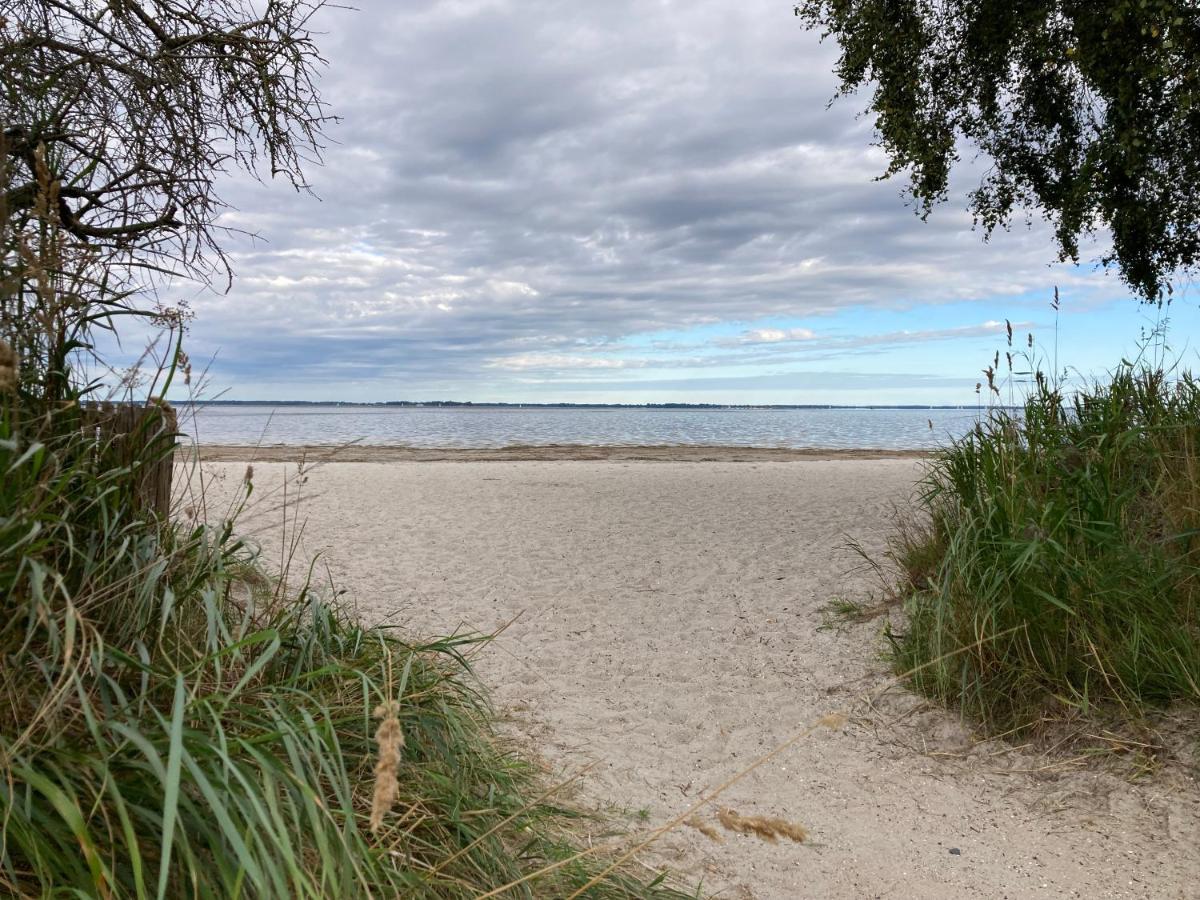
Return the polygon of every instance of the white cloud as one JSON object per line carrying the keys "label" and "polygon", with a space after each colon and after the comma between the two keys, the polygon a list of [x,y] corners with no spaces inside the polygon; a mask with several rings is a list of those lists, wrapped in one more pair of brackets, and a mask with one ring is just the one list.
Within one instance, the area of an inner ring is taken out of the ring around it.
{"label": "white cloud", "polygon": [[556,370],[573,369],[621,369],[645,367],[647,363],[643,360],[632,360],[586,356],[538,353],[528,353],[493,359],[486,363],[487,367],[517,370],[548,369]]}
{"label": "white cloud", "polygon": [[747,331],[733,339],[730,343],[739,344],[774,343],[804,341],[810,341],[816,337],[816,333],[810,329],[804,328],[778,329],[768,328]]}

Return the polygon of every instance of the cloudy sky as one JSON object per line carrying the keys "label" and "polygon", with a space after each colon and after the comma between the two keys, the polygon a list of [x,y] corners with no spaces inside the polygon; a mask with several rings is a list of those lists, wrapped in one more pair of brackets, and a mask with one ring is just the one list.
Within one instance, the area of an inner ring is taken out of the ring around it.
{"label": "cloudy sky", "polygon": [[[1137,333],[1155,322],[1112,277],[1085,267],[1057,266],[1046,228],[1022,223],[984,243],[960,200],[977,175],[967,160],[954,199],[922,223],[904,203],[900,183],[875,181],[886,165],[855,97],[832,104],[834,48],[802,29],[783,0],[603,0],[361,0],[358,11],[330,10],[319,21],[329,65],[323,91],[342,122],[332,129],[324,166],[310,171],[317,198],[295,194],[282,184],[231,180],[223,191],[236,206],[225,222],[262,238],[231,245],[236,280],[227,295],[180,287],[197,314],[188,345],[197,363],[212,359],[211,386],[231,399],[277,399],[801,403],[973,403],[978,372],[1004,344],[1005,319],[1053,353],[1052,289],[1058,284],[1064,301],[1058,333],[1060,362],[1094,373],[1135,352]],[[1176,339],[1199,322],[1186,299],[1173,307]]]}

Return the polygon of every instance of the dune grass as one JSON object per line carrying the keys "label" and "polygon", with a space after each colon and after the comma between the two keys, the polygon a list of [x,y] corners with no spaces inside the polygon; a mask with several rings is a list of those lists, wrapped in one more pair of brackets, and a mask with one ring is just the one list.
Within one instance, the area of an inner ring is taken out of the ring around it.
{"label": "dune grass", "polygon": [[[567,896],[607,865],[604,859],[576,857],[575,814],[551,801],[538,771],[495,739],[487,702],[472,679],[464,652],[478,637],[421,642],[387,629],[363,627],[320,597],[307,580],[292,592],[265,575],[251,549],[236,538],[234,520],[188,526],[159,521],[130,501],[127,486],[173,442],[148,440],[145,453],[125,468],[113,468],[92,435],[79,431],[77,402],[34,415],[12,391],[0,395],[0,653],[0,894],[16,897],[471,897],[558,864],[553,870],[515,886],[506,896]],[[376,712],[393,719],[394,795],[376,799],[378,831],[370,829],[379,757]],[[618,871],[588,890],[591,897],[681,896]]]}
{"label": "dune grass", "polygon": [[940,451],[929,463],[919,489],[919,525],[902,529],[890,552],[901,570],[908,621],[903,631],[890,634],[897,670],[910,671],[916,689],[955,704],[994,732],[1028,728],[1044,718],[1103,709],[1136,718],[1148,708],[1200,697],[1200,385],[1187,373],[1170,378],[1159,369],[1126,363],[1107,378],[1068,396],[1039,373],[1021,410],[993,409],[969,434]]}

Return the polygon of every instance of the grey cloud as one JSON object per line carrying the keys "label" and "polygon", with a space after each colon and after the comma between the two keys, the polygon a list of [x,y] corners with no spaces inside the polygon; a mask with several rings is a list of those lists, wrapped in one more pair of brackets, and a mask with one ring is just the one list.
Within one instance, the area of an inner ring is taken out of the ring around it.
{"label": "grey cloud", "polygon": [[953,204],[922,224],[898,200],[898,185],[871,181],[884,167],[852,98],[829,109],[834,52],[796,25],[788,4],[775,2],[506,2],[499,0],[388,3],[370,0],[358,12],[328,11],[326,97],[345,121],[333,132],[324,167],[311,171],[315,198],[243,179],[230,184],[231,226],[259,233],[266,242],[235,241],[232,257],[239,276],[230,294],[198,296],[192,349],[201,356],[220,350],[217,373],[240,381],[269,371],[282,382],[337,381],[348,371],[372,372],[383,395],[404,394],[403,385],[431,380],[457,387],[498,374],[491,361],[516,353],[577,356],[579,346],[615,345],[628,335],[710,322],[826,314],[857,305],[893,307],[977,297],[985,290],[1016,295],[1054,283],[1092,294],[1112,293],[1115,285],[1044,264],[1053,254],[1045,229],[1017,230],[985,246]]}

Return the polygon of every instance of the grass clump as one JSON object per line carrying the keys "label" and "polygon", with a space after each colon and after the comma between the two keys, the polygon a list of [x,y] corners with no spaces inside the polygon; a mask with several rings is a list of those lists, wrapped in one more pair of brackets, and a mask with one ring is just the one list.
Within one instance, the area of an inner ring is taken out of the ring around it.
{"label": "grass clump", "polygon": [[[513,889],[508,896],[566,896],[600,869],[604,861],[576,857],[568,829],[570,813],[542,799],[536,771],[494,740],[487,704],[471,680],[463,652],[472,637],[415,643],[391,631],[362,627],[305,587],[287,597],[262,572],[229,523],[184,528],[138,512],[121,488],[135,472],[107,467],[94,438],[75,429],[71,404],[31,425],[13,399],[0,412],[0,649],[6,661],[0,672],[0,893],[11,897],[238,897],[472,896],[531,875],[552,863],[564,864]],[[612,875],[587,896],[649,896],[657,890],[625,875]]]}
{"label": "grass clump", "polygon": [[1070,708],[1087,712],[1110,706],[1136,717],[1147,707],[1200,696],[1200,385],[1189,373],[1170,380],[1161,370],[1125,363],[1110,376],[1067,397],[1040,374],[1021,410],[994,409],[971,432],[934,455],[921,482],[918,501],[928,526],[905,529],[891,551],[900,568],[908,616],[907,631],[890,634],[897,665],[923,693],[954,703],[995,731],[1019,730]]}

